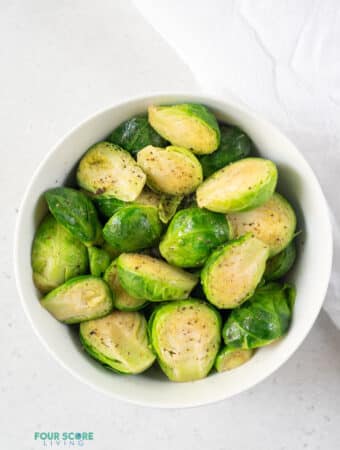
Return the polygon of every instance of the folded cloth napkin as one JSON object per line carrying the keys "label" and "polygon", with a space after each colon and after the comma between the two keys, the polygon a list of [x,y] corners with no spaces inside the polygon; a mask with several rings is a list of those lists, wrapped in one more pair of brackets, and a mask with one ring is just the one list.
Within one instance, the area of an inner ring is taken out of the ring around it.
{"label": "folded cloth napkin", "polygon": [[340,206],[337,189],[340,171],[340,54],[338,50],[340,39],[340,10],[338,0],[327,0],[323,2],[308,0],[278,2],[273,0],[245,1],[207,0],[134,0],[134,4],[145,18],[177,52],[179,56],[190,68],[203,91],[220,96],[231,94],[237,99],[278,125],[297,145],[316,172],[328,200],[333,218],[335,245],[333,273],[324,307],[336,325],[340,328],[340,282],[338,278],[340,265]]}

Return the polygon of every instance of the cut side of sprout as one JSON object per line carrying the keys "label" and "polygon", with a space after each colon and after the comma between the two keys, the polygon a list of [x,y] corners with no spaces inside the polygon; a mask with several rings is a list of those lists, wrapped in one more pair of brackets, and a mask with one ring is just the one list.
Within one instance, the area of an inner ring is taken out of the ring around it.
{"label": "cut side of sprout", "polygon": [[127,374],[137,374],[142,372],[149,368],[155,360],[155,356],[150,348],[147,331],[147,324],[143,315],[137,312],[130,312],[114,311],[109,315],[100,319],[88,321],[81,324],[80,329],[80,339],[86,351],[94,358],[109,368],[117,372]]}
{"label": "cut side of sprout", "polygon": [[245,158],[229,165],[216,172],[206,180],[198,187],[196,195],[198,204],[201,208],[205,208],[215,212],[224,213],[245,211],[259,206],[268,200],[274,192],[277,181],[277,170],[275,164],[271,161],[260,158]]}
{"label": "cut side of sprout", "polygon": [[235,240],[216,250],[209,258],[201,274],[202,282],[205,294],[210,302],[219,308],[226,309],[237,307],[250,297],[261,280],[264,272],[266,263],[269,253],[268,247],[261,241],[248,234],[236,240]]}
{"label": "cut side of sprout", "polygon": [[137,158],[137,162],[147,176],[147,180],[148,186],[154,190],[165,194],[177,196],[182,195],[186,195],[194,192],[203,179],[202,167],[197,159],[191,152],[184,148],[171,146],[164,148],[160,148],[151,146],[147,146],[138,153]]}
{"label": "cut side of sprout", "polygon": [[157,308],[150,320],[150,333],[153,346],[157,354],[161,368],[170,380],[180,382],[197,380],[205,377],[209,372],[214,362],[220,343],[220,333],[221,319],[218,312],[204,302],[197,300],[190,299],[185,301],[168,303]]}
{"label": "cut side of sprout", "polygon": [[89,149],[80,161],[77,172],[77,180],[79,185],[84,189],[95,194],[106,194],[111,195],[119,200],[128,201],[134,201],[140,194],[144,186],[146,180],[146,176],[129,153],[118,146],[107,142],[100,142]]}

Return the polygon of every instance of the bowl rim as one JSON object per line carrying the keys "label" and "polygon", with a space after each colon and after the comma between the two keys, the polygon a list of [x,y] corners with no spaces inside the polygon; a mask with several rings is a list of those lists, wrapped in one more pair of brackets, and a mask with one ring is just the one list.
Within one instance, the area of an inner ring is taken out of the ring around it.
{"label": "bowl rim", "polygon": [[[303,342],[311,330],[319,314],[326,296],[332,269],[333,253],[333,234],[328,204],[320,184],[312,168],[294,143],[274,125],[259,114],[253,111],[241,101],[237,101],[234,96],[224,94],[220,97],[200,91],[161,91],[133,96],[124,96],[118,101],[104,108],[99,109],[74,126],[57,141],[46,154],[33,173],[24,191],[20,204],[14,232],[13,258],[15,281],[23,309],[36,335],[45,348],[62,367],[77,379],[95,390],[115,399],[139,406],[163,409],[188,408],[208,405],[226,400],[255,386],[271,375],[283,365],[295,352]],[[177,98],[186,98],[209,105],[209,102],[221,103],[238,111],[274,130],[281,138],[291,145],[309,170],[314,186],[318,189],[328,215],[324,218],[328,237],[325,241],[329,257],[325,263],[327,276],[324,277],[322,285],[319,305],[313,318],[303,334],[291,345],[289,353],[270,367],[266,373],[259,375],[235,391],[231,394],[224,396],[223,391],[219,397],[207,400],[200,400],[186,404],[173,402],[169,404],[163,402],[132,399],[108,390],[83,376],[64,362],[49,345],[37,327],[26,303],[20,272],[20,254],[19,243],[20,231],[23,226],[24,207],[29,196],[31,189],[46,163],[64,142],[94,119],[106,114],[110,111],[140,101],[150,101],[161,98],[167,98],[171,102],[175,102]]]}

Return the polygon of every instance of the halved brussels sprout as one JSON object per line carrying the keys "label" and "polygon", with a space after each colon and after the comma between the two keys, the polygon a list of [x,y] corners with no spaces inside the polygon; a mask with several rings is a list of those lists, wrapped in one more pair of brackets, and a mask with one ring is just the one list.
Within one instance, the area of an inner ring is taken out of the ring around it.
{"label": "halved brussels sprout", "polygon": [[110,287],[114,294],[114,307],[120,310],[125,311],[136,311],[144,307],[148,302],[147,300],[134,298],[123,289],[119,280],[116,259],[110,265],[105,272],[104,279]]}
{"label": "halved brussels sprout", "polygon": [[177,212],[170,224],[159,246],[162,256],[171,264],[185,268],[198,267],[203,265],[213,250],[231,237],[231,229],[226,216],[198,208],[188,208]]}
{"label": "halved brussels sprout", "polygon": [[120,124],[112,133],[109,138],[109,141],[120,146],[135,156],[138,152],[140,150],[148,145],[151,145],[159,147],[165,147],[167,143],[150,125],[146,116],[135,116]]}
{"label": "halved brussels sprout", "polygon": [[162,225],[158,216],[158,210],[152,206],[132,205],[134,206],[127,206],[118,210],[109,220],[105,225],[103,229],[103,235],[105,239],[110,245],[114,249],[121,253],[139,250],[153,246],[159,240],[162,230]]}
{"label": "halved brussels sprout", "polygon": [[100,319],[83,322],[80,326],[80,339],[87,353],[104,365],[115,372],[125,374],[137,374],[142,372],[149,368],[155,360],[155,356],[150,348],[148,337],[146,320],[143,315],[137,312],[131,312],[113,311],[112,313]]}
{"label": "halved brussels sprout", "polygon": [[129,153],[118,146],[107,142],[100,142],[91,147],[82,158],[79,164],[77,172],[77,179],[78,183],[83,189],[96,194],[106,194],[111,195],[119,200],[128,201],[134,201],[140,194],[144,186],[146,180],[146,176]]}
{"label": "halved brussels sprout", "polygon": [[147,183],[153,190],[170,195],[185,195],[194,192],[203,179],[202,168],[197,158],[187,149],[180,147],[170,146],[163,148],[148,146],[138,153],[137,158],[138,163],[147,176]]}
{"label": "halved brussels sprout", "polygon": [[203,207],[212,211],[223,213],[227,213],[250,210],[266,202],[272,195],[275,189],[277,181],[277,169],[275,165],[272,161],[259,158],[246,158],[230,164],[216,172],[201,184],[197,190],[197,198],[198,206]]}
{"label": "halved brussels sprout", "polygon": [[163,371],[171,381],[182,382],[198,380],[207,376],[213,365],[220,345],[221,337],[221,318],[218,312],[204,301],[189,299],[161,305],[153,312],[149,322],[149,331],[152,345],[157,355],[159,363]]}
{"label": "halved brussels sprout", "polygon": [[161,260],[146,255],[140,254],[125,253],[119,256],[117,260],[117,265],[119,280],[123,288],[132,296],[141,299],[147,299],[151,301],[178,300],[187,298],[198,280],[197,276],[172,266]]}
{"label": "halved brussels sprout", "polygon": [[218,124],[215,117],[205,106],[198,104],[180,104],[169,106],[150,106],[148,109],[148,115],[151,126],[164,138],[169,141],[174,145],[187,148],[198,154],[206,154],[211,153],[217,149],[220,141],[220,132]]}
{"label": "halved brussels sprout", "polygon": [[276,280],[280,279],[282,277],[290,270],[294,263],[296,258],[296,247],[294,241],[291,241],[289,245],[282,251],[273,257],[267,260],[266,267],[264,275],[264,278],[269,281]]}
{"label": "halved brussels sprout", "polygon": [[109,265],[111,260],[109,253],[105,250],[100,248],[94,247],[89,247],[88,250],[90,273],[95,276],[98,277],[102,276],[105,271]]}
{"label": "halved brussels sprout", "polygon": [[249,137],[241,130],[236,127],[224,124],[220,125],[221,135],[221,141],[217,150],[211,154],[202,156],[200,162],[202,166],[204,177],[206,178],[213,174],[213,173],[231,163],[244,158],[248,156],[253,148],[253,144]]}
{"label": "halved brussels sprout", "polygon": [[65,283],[52,291],[41,300],[41,305],[58,320],[68,324],[72,324],[97,318],[107,315],[113,309],[112,295],[108,285],[100,278],[88,275],[83,275],[69,280]]}
{"label": "halved brussels sprout", "polygon": [[251,297],[262,278],[269,253],[268,247],[262,242],[248,233],[240,238],[229,243],[215,250],[208,259],[201,273],[201,278],[205,295],[210,302],[219,308],[224,309],[235,308]]}
{"label": "halved brussels sprout", "polygon": [[71,188],[61,187],[48,190],[44,195],[50,211],[57,221],[70,231],[75,237],[85,244],[88,245],[99,243],[101,239],[101,228],[95,208],[90,199],[84,193]]}
{"label": "halved brussels sprout", "polygon": [[231,349],[251,349],[264,346],[269,344],[283,336],[288,330],[290,325],[295,298],[295,289],[292,285],[286,284],[282,285],[278,283],[269,283],[257,289],[251,299],[240,307],[232,311],[223,328],[222,334],[226,345]]}
{"label": "halved brussels sprout", "polygon": [[233,227],[235,237],[239,237],[248,232],[252,233],[256,237],[264,242],[270,248],[270,256],[274,256],[283,250],[289,243],[293,239],[296,226],[296,217],[293,209],[286,199],[278,193],[274,193],[270,199],[260,206],[250,211],[229,214],[228,217]]}
{"label": "halved brussels sprout", "polygon": [[62,284],[70,278],[86,273],[88,266],[88,257],[86,247],[77,239],[50,214],[44,218],[37,231],[34,238],[32,249],[31,261],[33,273],[33,279],[36,286],[42,293],[46,293]]}
{"label": "halved brussels sprout", "polygon": [[231,349],[228,347],[223,347],[219,352],[216,359],[215,363],[215,367],[218,372],[222,372],[231,370],[240,366],[247,362],[254,355],[254,350],[248,349]]}
{"label": "halved brussels sprout", "polygon": [[177,209],[181,203],[183,198],[183,196],[171,196],[163,194],[160,199],[158,210],[159,217],[162,222],[166,224],[170,221],[175,214]]}

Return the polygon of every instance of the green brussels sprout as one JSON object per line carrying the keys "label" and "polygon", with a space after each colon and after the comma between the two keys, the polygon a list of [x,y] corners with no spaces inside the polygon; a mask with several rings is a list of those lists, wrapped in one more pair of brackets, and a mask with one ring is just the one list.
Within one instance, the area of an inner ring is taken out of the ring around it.
{"label": "green brussels sprout", "polygon": [[157,355],[159,364],[165,374],[171,381],[182,382],[198,380],[207,376],[213,365],[220,345],[221,337],[221,318],[219,312],[205,302],[194,299],[179,301],[163,304],[156,308],[149,321],[149,332],[152,345]]}
{"label": "green brussels sprout", "polygon": [[126,206],[132,204],[129,202],[125,202],[114,197],[110,195],[105,194],[93,195],[93,201],[99,212],[104,218],[109,218],[119,209]]}
{"label": "green brussels sprout", "polygon": [[136,311],[144,307],[148,302],[147,300],[134,298],[123,289],[119,280],[117,268],[117,263],[115,259],[106,270],[104,275],[104,279],[114,293],[114,307],[119,310],[126,311]]}
{"label": "green brussels sprout", "polygon": [[171,196],[163,194],[164,195],[161,195],[159,204],[158,208],[158,212],[160,220],[165,224],[169,222],[175,214],[177,209],[181,203],[183,198],[183,196]]}
{"label": "green brussels sprout", "polygon": [[95,208],[91,200],[84,193],[71,188],[61,187],[48,190],[44,195],[50,211],[57,221],[70,231],[74,236],[86,245],[92,245],[100,242],[101,238],[101,226],[99,222]]}
{"label": "green brussels sprout", "polygon": [[269,344],[283,336],[288,330],[290,325],[295,298],[295,289],[292,285],[286,284],[282,285],[278,283],[269,283],[257,289],[252,297],[240,307],[232,311],[223,328],[222,334],[225,344],[231,349],[252,349],[264,346]]}
{"label": "green brussels sprout", "polygon": [[159,247],[161,255],[171,264],[184,268],[199,267],[203,265],[213,250],[220,245],[226,242],[231,237],[231,229],[229,224],[227,218],[223,215],[198,208],[188,208],[177,212],[170,224],[161,242]]}
{"label": "green brussels sprout", "polygon": [[202,156],[200,162],[202,166],[204,177],[206,178],[213,174],[213,173],[231,163],[244,158],[249,155],[253,148],[253,144],[249,137],[241,130],[236,127],[223,124],[220,125],[221,135],[221,141],[217,150],[211,154]]}
{"label": "green brussels sprout", "polygon": [[86,273],[88,266],[88,257],[86,247],[77,239],[51,215],[47,215],[42,221],[35,235],[32,248],[31,262],[33,273],[33,279],[36,286],[42,293],[46,293],[62,284],[70,278]]}
{"label": "green brussels sprout", "polygon": [[169,106],[150,106],[148,109],[148,115],[151,126],[165,139],[169,141],[174,145],[190,149],[197,154],[207,154],[211,153],[217,149],[220,142],[220,133],[219,126],[214,115],[204,106],[199,104],[180,104]]}
{"label": "green brussels sprout", "polygon": [[238,367],[250,360],[254,353],[254,350],[250,349],[231,349],[228,347],[223,347],[219,352],[216,359],[215,363],[215,367],[218,372],[224,372]]}
{"label": "green brussels sprout", "polygon": [[146,205],[153,206],[158,208],[160,203],[160,195],[154,192],[145,186],[143,190],[136,200],[132,202],[125,202],[116,198],[111,195],[103,194],[96,195],[92,195],[92,199],[97,207],[99,211],[104,217],[109,218],[119,209],[126,206],[133,205]]}
{"label": "green brussels sprout", "polygon": [[113,143],[118,145],[129,152],[135,157],[139,150],[149,145],[160,147],[165,147],[167,143],[150,125],[146,116],[135,116],[122,123],[113,131],[108,140]]}
{"label": "green brussels sprout", "polygon": [[201,279],[204,291],[208,300],[217,307],[223,309],[228,309],[237,307],[246,300],[251,297],[262,278],[269,253],[268,247],[262,242],[248,233],[240,238],[230,242],[214,251],[208,259],[201,273]]}
{"label": "green brussels sprout", "polygon": [[296,258],[296,247],[294,241],[291,241],[289,245],[283,250],[279,253],[273,257],[267,260],[265,272],[263,277],[268,281],[272,281],[280,279],[282,277],[290,270],[294,263]]}
{"label": "green brussels sprout", "polygon": [[106,315],[110,313],[113,307],[112,296],[111,292],[107,284],[100,278],[89,275],[83,275],[69,280],[49,293],[41,301],[41,305],[58,320],[65,323],[70,324],[78,323],[92,319],[98,318]]}
{"label": "green brussels sprout", "polygon": [[283,250],[289,243],[293,239],[296,226],[296,217],[293,209],[286,199],[278,193],[274,193],[264,204],[250,211],[229,214],[228,217],[232,225],[235,237],[239,237],[248,232],[252,233],[256,237],[264,242],[270,248],[270,258]]}
{"label": "green brussels sprout", "polygon": [[155,356],[150,348],[147,330],[147,323],[143,315],[137,312],[133,312],[113,311],[112,313],[102,318],[81,323],[80,328],[80,340],[86,352],[92,357],[108,368],[117,373],[128,374],[137,374],[142,372],[149,368],[155,361]]}
{"label": "green brussels sprout", "polygon": [[147,299],[155,302],[160,301],[184,299],[188,297],[198,280],[197,276],[172,266],[161,260],[142,254],[124,253],[117,258],[117,265],[119,280],[123,288],[131,295],[136,298],[143,299]]}
{"label": "green brussels sprout", "polygon": [[213,211],[223,213],[229,213],[249,210],[257,207],[266,202],[272,195],[275,189],[277,181],[277,169],[275,165],[272,161],[254,157],[240,160],[233,163],[216,172],[202,183],[198,188],[196,195],[198,206]]}
{"label": "green brussels sprout", "polygon": [[118,210],[109,220],[105,225],[103,229],[103,234],[104,238],[110,245],[114,249],[121,253],[139,250],[153,246],[159,240],[162,230],[162,225],[158,216],[158,210],[152,206],[132,205],[134,206],[127,206]]}
{"label": "green brussels sprout", "polygon": [[88,250],[90,273],[95,276],[98,277],[102,276],[105,271],[109,265],[111,260],[109,253],[105,250],[101,248],[93,247],[89,247]]}
{"label": "green brussels sprout", "polygon": [[111,195],[119,200],[126,201],[134,201],[140,194],[144,186],[146,180],[146,176],[129,153],[118,146],[108,142],[101,142],[94,145],[85,153],[80,162],[77,171],[77,179],[79,186],[88,191],[95,194],[104,194]]}
{"label": "green brussels sprout", "polygon": [[165,148],[147,146],[138,153],[137,158],[137,162],[147,176],[147,183],[150,188],[158,192],[176,196],[189,194],[195,191],[203,179],[202,168],[197,158],[187,149],[180,147],[169,146]]}

